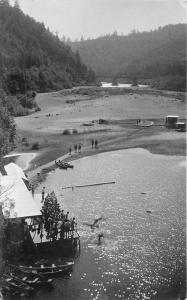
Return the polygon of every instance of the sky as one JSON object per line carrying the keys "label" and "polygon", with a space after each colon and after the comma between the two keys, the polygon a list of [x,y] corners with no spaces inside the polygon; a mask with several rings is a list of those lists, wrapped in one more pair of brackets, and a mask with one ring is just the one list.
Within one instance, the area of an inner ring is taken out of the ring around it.
{"label": "sky", "polygon": [[[120,34],[122,33],[125,35],[129,33],[134,29],[141,32],[153,30],[168,24],[186,23],[187,0],[19,0],[20,6],[23,12],[29,15],[39,22],[43,22],[48,29],[54,33],[57,32],[60,39],[64,36],[72,38],[70,40],[80,39],[82,35],[85,38],[93,38],[116,31]],[[14,3],[15,0],[10,0],[10,4]]]}

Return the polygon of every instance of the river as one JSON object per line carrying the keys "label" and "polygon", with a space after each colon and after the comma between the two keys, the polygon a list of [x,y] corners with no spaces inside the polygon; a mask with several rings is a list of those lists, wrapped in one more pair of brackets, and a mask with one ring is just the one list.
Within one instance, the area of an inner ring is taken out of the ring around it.
{"label": "river", "polygon": [[[102,87],[105,88],[110,88],[112,87],[117,88],[115,87],[122,88],[127,88],[132,87],[132,84],[128,83],[118,83],[118,85],[112,85],[112,83],[105,82],[101,82]],[[137,87],[141,87],[144,88],[149,87],[148,85],[138,84]]]}
{"label": "river", "polygon": [[[81,238],[81,252],[80,257],[76,259],[72,275],[69,279],[60,279],[55,281],[55,290],[51,293],[45,293],[41,291],[37,294],[36,299],[88,300],[143,299],[183,299],[177,297],[185,278],[185,165],[185,157],[154,155],[143,149],[131,149],[99,154],[74,161],[74,169],[66,171],[58,169],[50,173],[44,184],[49,192],[54,190],[64,210],[70,211],[71,217],[75,216]],[[62,187],[102,182],[115,181],[115,184],[71,189],[62,189]],[[107,218],[99,221],[99,228],[93,231],[87,226],[82,223],[86,222],[92,223],[95,217],[100,216]],[[103,233],[104,237],[100,240],[102,244],[98,244],[98,233]],[[38,191],[42,190],[40,185]]]}

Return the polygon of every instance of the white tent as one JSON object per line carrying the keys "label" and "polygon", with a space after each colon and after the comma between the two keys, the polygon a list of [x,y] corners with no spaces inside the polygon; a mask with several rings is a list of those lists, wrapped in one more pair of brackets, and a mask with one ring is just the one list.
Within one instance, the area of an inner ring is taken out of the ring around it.
{"label": "white tent", "polygon": [[23,218],[42,215],[41,214],[41,213],[31,194],[27,188],[23,180],[20,176],[8,175],[4,175],[6,176],[0,176],[0,201],[2,204],[2,208],[4,216],[10,218]]}

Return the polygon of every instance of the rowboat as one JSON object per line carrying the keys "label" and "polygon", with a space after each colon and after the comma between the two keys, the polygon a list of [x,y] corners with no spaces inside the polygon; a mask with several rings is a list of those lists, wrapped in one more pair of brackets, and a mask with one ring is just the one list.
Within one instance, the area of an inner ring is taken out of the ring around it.
{"label": "rowboat", "polygon": [[20,281],[16,279],[11,277],[10,275],[4,274],[3,273],[2,280],[3,286],[9,290],[11,293],[11,291],[14,292],[19,291],[20,293],[23,292],[30,293],[35,291],[33,287],[32,287],[26,283],[20,282]]}
{"label": "rowboat", "polygon": [[53,276],[61,274],[67,272],[71,270],[74,264],[74,262],[67,262],[61,265],[57,265],[53,264],[50,266],[46,266],[42,265],[38,266],[23,266],[21,265],[16,267],[20,270],[20,271],[26,274],[30,274],[29,273],[37,275],[48,276]]}
{"label": "rowboat", "polygon": [[90,122],[86,122],[88,123],[83,123],[83,126],[94,126],[94,123]]}
{"label": "rowboat", "polygon": [[61,169],[66,169],[67,171],[67,167],[68,168],[66,164],[65,164],[60,161],[57,162],[55,159],[55,162],[56,166],[60,168]]}
{"label": "rowboat", "polygon": [[60,161],[56,161],[55,159],[55,164],[60,168],[62,169],[73,168],[74,166],[66,162]]}
{"label": "rowboat", "polygon": [[38,288],[43,286],[47,286],[52,287],[53,280],[52,278],[48,278],[46,279],[45,277],[38,274],[36,274],[28,272],[29,273],[24,273],[17,268],[17,266],[14,266],[14,272],[9,273],[9,276],[15,280],[16,280],[19,282],[25,283],[29,285],[34,288]]}

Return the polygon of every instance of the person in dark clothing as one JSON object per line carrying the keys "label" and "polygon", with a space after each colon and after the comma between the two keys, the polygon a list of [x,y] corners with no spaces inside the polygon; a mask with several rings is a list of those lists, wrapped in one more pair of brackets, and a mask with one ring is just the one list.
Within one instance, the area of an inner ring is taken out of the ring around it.
{"label": "person in dark clothing", "polygon": [[94,147],[94,142],[93,138],[91,142],[92,148]]}
{"label": "person in dark clothing", "polygon": [[76,154],[77,152],[77,143],[74,147],[74,150]]}
{"label": "person in dark clothing", "polygon": [[61,220],[63,221],[65,219],[64,210],[61,210],[60,217]]}
{"label": "person in dark clothing", "polygon": [[42,190],[42,202],[44,202],[45,194],[45,187],[43,187]]}
{"label": "person in dark clothing", "polygon": [[69,155],[71,155],[71,151],[72,151],[71,147],[69,147]]}
{"label": "person in dark clothing", "polygon": [[66,221],[65,224],[65,228],[66,238],[69,238],[71,226],[71,222],[70,221]]}
{"label": "person in dark clothing", "polygon": [[65,235],[65,225],[64,221],[63,221],[60,227],[60,238],[63,239],[64,239]]}
{"label": "person in dark clothing", "polygon": [[98,245],[101,245],[101,238],[104,238],[104,234],[103,233],[99,233],[101,234],[98,234]]}
{"label": "person in dark clothing", "polygon": [[81,144],[79,144],[78,147],[78,151],[80,154],[81,150]]}
{"label": "person in dark clothing", "polygon": [[42,243],[43,236],[44,236],[42,231],[41,230],[40,237]]}
{"label": "person in dark clothing", "polygon": [[57,239],[58,233],[57,223],[55,222],[53,226],[53,230],[52,239],[55,240]]}
{"label": "person in dark clothing", "polygon": [[72,235],[75,229],[76,224],[75,221],[75,217],[73,217],[73,219],[71,221],[71,227]]}
{"label": "person in dark clothing", "polygon": [[34,186],[32,184],[31,188],[33,199],[34,197]]}
{"label": "person in dark clothing", "polygon": [[98,142],[99,141],[95,140],[95,148],[98,148]]}
{"label": "person in dark clothing", "polygon": [[65,221],[68,221],[69,219],[69,213],[68,210],[65,216]]}

